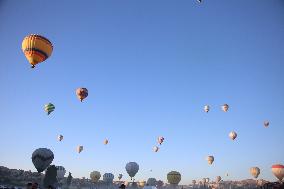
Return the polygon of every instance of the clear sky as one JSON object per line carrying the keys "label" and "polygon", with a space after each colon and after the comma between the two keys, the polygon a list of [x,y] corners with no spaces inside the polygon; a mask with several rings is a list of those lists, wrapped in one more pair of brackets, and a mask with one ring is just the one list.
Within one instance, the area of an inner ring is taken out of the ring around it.
{"label": "clear sky", "polygon": [[[194,0],[136,0],[42,1],[0,0],[0,98],[1,110],[0,129],[1,147],[0,164],[9,167],[35,171],[30,156],[36,148],[43,147],[50,148],[55,154],[54,164],[63,166],[76,177],[88,177],[91,171],[121,173],[129,180],[124,167],[127,162],[135,161],[141,166],[136,180],[154,177],[165,181],[167,172],[175,170],[182,174],[182,184],[188,184],[193,179],[207,177],[214,179],[219,174],[224,180],[251,178],[249,171],[250,166],[258,166],[261,170],[260,178],[275,180],[270,170],[271,164],[284,163],[283,135],[284,128],[284,0],[205,0],[201,5]],[[33,33],[40,34],[48,38],[54,45],[52,57],[32,70],[21,49],[21,44],[24,37]],[[86,87],[90,91],[87,99],[82,103],[76,98],[75,91],[79,87]],[[154,153],[152,149],[160,135],[166,138],[158,153]],[[43,105],[51,102],[57,107],[48,117],[44,111]],[[229,140],[228,133],[233,130],[238,133],[238,138],[234,141]],[[204,158],[212,154],[216,159],[211,167]],[[230,105],[228,113],[222,112],[220,106],[225,103]],[[84,151],[80,154],[76,153],[76,145],[84,145]],[[211,105],[211,111],[207,114],[202,110],[205,104]],[[262,122],[266,119],[270,120],[270,128],[265,128]],[[56,140],[58,134],[62,134],[65,138],[61,143]],[[103,142],[106,137],[110,143],[104,147]]]}

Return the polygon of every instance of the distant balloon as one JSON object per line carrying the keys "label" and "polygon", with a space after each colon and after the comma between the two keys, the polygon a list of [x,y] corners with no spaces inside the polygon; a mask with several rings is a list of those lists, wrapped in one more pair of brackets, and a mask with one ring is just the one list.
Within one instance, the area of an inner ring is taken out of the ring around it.
{"label": "distant balloon", "polygon": [[214,156],[209,156],[206,158],[207,160],[210,165],[214,162]]}
{"label": "distant balloon", "polygon": [[208,113],[210,109],[210,106],[209,105],[205,105],[204,110],[207,114]]}
{"label": "distant balloon", "polygon": [[24,53],[27,59],[32,66],[32,68],[34,68],[36,64],[40,63],[44,61],[49,57],[51,56],[53,49],[52,43],[46,38],[42,36],[36,34],[32,34],[25,37],[22,43],[22,50]]}
{"label": "distant balloon", "polygon": [[268,122],[270,121],[264,121],[264,126],[267,127],[268,127],[270,123]]}
{"label": "distant balloon", "polygon": [[65,168],[62,166],[56,166],[57,170],[57,178],[59,179],[63,179],[66,172]]}
{"label": "distant balloon", "polygon": [[195,185],[196,184],[196,180],[192,180],[192,184]]}
{"label": "distant balloon", "polygon": [[76,90],[76,94],[78,98],[81,102],[88,96],[88,92],[87,88],[79,88]]}
{"label": "distant balloon", "polygon": [[222,110],[225,112],[227,112],[229,108],[229,105],[228,104],[224,104],[223,106],[222,104]]}
{"label": "distant balloon", "polygon": [[111,173],[105,173],[103,176],[103,181],[107,183],[112,183],[114,178],[114,175]]}
{"label": "distant balloon", "polygon": [[153,149],[154,152],[158,152],[159,148],[160,147],[154,146]]}
{"label": "distant balloon", "polygon": [[171,185],[176,185],[180,182],[181,178],[181,174],[179,172],[175,171],[172,171],[168,173],[167,176],[168,183],[173,184]]}
{"label": "distant balloon", "polygon": [[156,183],[156,185],[158,189],[163,187],[164,183],[162,180],[158,180]]}
{"label": "distant balloon", "polygon": [[62,141],[63,139],[63,135],[58,135],[57,139],[59,140],[57,141]]}
{"label": "distant balloon", "polygon": [[119,180],[121,180],[123,176],[122,174],[119,174],[118,177]]}
{"label": "distant balloon", "polygon": [[160,136],[161,137],[157,137],[159,138],[157,139],[159,144],[161,145],[164,141],[164,137]]}
{"label": "distant balloon", "polygon": [[104,142],[105,145],[107,145],[109,141],[107,140],[109,139],[105,139]]}
{"label": "distant balloon", "polygon": [[274,175],[274,176],[278,178],[281,183],[284,177],[284,165],[278,164],[276,164],[272,166],[272,172]]}
{"label": "distant balloon", "polygon": [[228,177],[229,175],[227,172],[226,176]]}
{"label": "distant balloon", "polygon": [[206,183],[209,183],[210,179],[208,178],[206,178]]}
{"label": "distant balloon", "polygon": [[53,153],[50,149],[44,148],[39,148],[35,150],[32,155],[32,161],[35,167],[39,173],[45,170],[52,162],[54,158],[54,154]]}
{"label": "distant balloon", "polygon": [[202,181],[203,186],[206,182],[206,178],[203,178]]}
{"label": "distant balloon", "polygon": [[96,171],[94,171],[90,173],[90,177],[93,183],[94,181],[94,183],[98,182],[101,176],[100,172]]}
{"label": "distant balloon", "polygon": [[255,178],[257,178],[258,177],[260,173],[260,169],[257,167],[251,167],[250,170],[251,175]]}
{"label": "distant balloon", "polygon": [[145,186],[146,182],[147,181],[142,180],[138,182],[138,186],[142,188]]}
{"label": "distant balloon", "polygon": [[77,146],[77,152],[80,153],[83,151],[83,146]]}
{"label": "distant balloon", "polygon": [[49,104],[46,104],[44,108],[48,115],[55,110],[55,106],[51,103],[47,103]]}
{"label": "distant balloon", "polygon": [[149,178],[147,181],[147,185],[152,186],[156,186],[156,182],[158,181],[154,178]]}
{"label": "distant balloon", "polygon": [[135,162],[130,162],[128,163],[127,163],[125,168],[128,174],[131,178],[132,181],[132,177],[134,177],[138,171],[139,169],[139,165]]}
{"label": "distant balloon", "polygon": [[229,133],[229,137],[233,140],[235,140],[237,136],[237,133],[233,131]]}
{"label": "distant balloon", "polygon": [[216,182],[219,183],[221,180],[221,176],[217,176],[216,178]]}

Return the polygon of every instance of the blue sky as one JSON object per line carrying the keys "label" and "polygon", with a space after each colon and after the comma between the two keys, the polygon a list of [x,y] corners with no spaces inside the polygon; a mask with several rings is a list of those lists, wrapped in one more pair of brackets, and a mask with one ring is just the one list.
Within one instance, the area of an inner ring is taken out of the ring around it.
{"label": "blue sky", "polygon": [[[0,125],[1,151],[0,161],[1,165],[35,171],[30,157],[35,148],[44,147],[50,148],[55,154],[54,164],[63,166],[76,177],[88,177],[91,171],[111,172],[117,175],[122,172],[125,179],[129,179],[124,169],[126,162],[135,161],[141,166],[136,180],[154,177],[165,181],[167,172],[174,170],[181,172],[183,184],[191,183],[191,180],[206,177],[213,179],[219,174],[224,180],[250,178],[249,167],[258,166],[261,170],[260,178],[275,180],[270,170],[271,164],[284,163],[283,141],[284,83],[284,2],[280,0],[205,0],[201,5],[193,0],[136,0],[54,1],[2,1],[0,3],[0,85],[2,90],[0,95],[1,113]],[[32,33],[41,34],[49,39],[55,47],[52,56],[45,62],[32,69],[21,51],[21,44],[24,37]],[[79,87],[87,87],[90,94],[82,104],[76,97],[75,90]],[[159,135],[165,136],[165,141],[158,153],[151,152]],[[56,107],[55,111],[48,117],[44,111],[43,105],[51,101]],[[215,163],[209,167],[205,159],[206,155],[214,155]],[[238,132],[238,137],[234,142],[229,139],[228,135],[231,130]],[[227,114],[221,111],[220,106],[225,103],[231,106]],[[84,150],[80,155],[75,152],[76,145],[84,145]],[[211,105],[211,111],[207,114],[202,110],[205,104]],[[270,128],[264,128],[262,122],[267,119],[271,121]],[[64,135],[64,139],[60,144],[56,139],[58,134]],[[106,137],[110,143],[104,147],[103,142]]]}

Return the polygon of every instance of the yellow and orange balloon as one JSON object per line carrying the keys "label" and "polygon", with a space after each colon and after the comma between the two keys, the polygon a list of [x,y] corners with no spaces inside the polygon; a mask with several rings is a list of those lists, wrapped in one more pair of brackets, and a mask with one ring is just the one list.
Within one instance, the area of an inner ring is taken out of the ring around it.
{"label": "yellow and orange balloon", "polygon": [[22,43],[22,50],[30,64],[32,65],[32,68],[34,68],[36,64],[38,64],[44,61],[49,57],[51,56],[53,50],[53,46],[51,42],[46,38],[40,35],[34,34],[32,34],[25,37]]}

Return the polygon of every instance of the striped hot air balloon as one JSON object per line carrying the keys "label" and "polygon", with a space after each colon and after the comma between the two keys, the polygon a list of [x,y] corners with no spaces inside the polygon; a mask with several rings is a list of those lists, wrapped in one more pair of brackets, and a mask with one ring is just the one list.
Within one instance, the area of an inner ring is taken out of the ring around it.
{"label": "striped hot air balloon", "polygon": [[51,42],[46,38],[40,35],[34,34],[32,34],[25,37],[22,43],[22,50],[24,53],[27,59],[32,66],[32,68],[34,68],[36,64],[40,63],[44,61],[49,57],[51,56],[53,50],[53,46]]}
{"label": "striped hot air balloon", "polygon": [[54,111],[55,107],[52,103],[49,103],[45,105],[45,111],[46,111],[48,115],[52,112]]}
{"label": "striped hot air balloon", "polygon": [[284,177],[284,165],[278,164],[276,164],[272,166],[272,171],[276,178],[277,177],[281,183]]}

